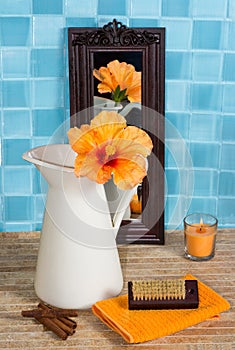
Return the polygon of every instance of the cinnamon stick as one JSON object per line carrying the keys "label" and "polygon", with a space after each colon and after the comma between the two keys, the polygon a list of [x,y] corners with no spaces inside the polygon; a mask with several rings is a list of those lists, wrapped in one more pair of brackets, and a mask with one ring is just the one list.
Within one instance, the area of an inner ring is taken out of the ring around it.
{"label": "cinnamon stick", "polygon": [[24,310],[21,312],[22,316],[27,317],[44,317],[48,318],[69,317],[76,317],[78,314],[76,310],[68,310],[68,311],[63,309],[59,310],[56,310],[48,308],[49,309],[38,309],[28,310]]}
{"label": "cinnamon stick", "polygon": [[63,340],[66,340],[68,336],[68,334],[55,323],[53,319],[45,318],[46,317],[41,318],[36,316],[35,319],[42,324],[49,330],[56,334],[57,336]]}
{"label": "cinnamon stick", "polygon": [[50,330],[63,340],[67,339],[68,335],[73,335],[77,326],[76,322],[68,318],[68,316],[74,317],[78,315],[78,312],[76,310],[66,309],[59,309],[48,306],[43,303],[39,303],[37,309],[29,310],[24,310],[21,312],[24,317],[33,317],[40,323],[44,325],[46,329]]}
{"label": "cinnamon stick", "polygon": [[[77,326],[77,325],[75,321],[71,320],[67,317],[60,317],[58,318],[53,318],[54,323],[63,330],[69,335],[73,335]],[[49,313],[51,311],[55,309],[52,309],[48,306],[42,303],[38,303],[38,308],[43,310]],[[63,311],[66,313],[68,310],[70,315],[72,312],[77,315],[78,314],[76,310],[57,309],[55,310],[58,311]],[[66,316],[68,316],[67,314]]]}
{"label": "cinnamon stick", "polygon": [[76,329],[77,325],[77,323],[73,320],[72,320],[67,317],[62,317],[57,319],[61,320],[64,324],[65,324],[71,328]]}
{"label": "cinnamon stick", "polygon": [[64,323],[64,322],[59,319],[54,318],[53,320],[54,324],[61,328],[61,329],[67,333],[67,335],[73,335],[75,333],[75,329],[71,327],[70,327]]}
{"label": "cinnamon stick", "polygon": [[52,308],[49,306],[41,302],[41,303],[38,304],[38,308],[40,308],[54,314],[54,317],[77,317],[78,315],[78,311],[73,309],[66,309]]}

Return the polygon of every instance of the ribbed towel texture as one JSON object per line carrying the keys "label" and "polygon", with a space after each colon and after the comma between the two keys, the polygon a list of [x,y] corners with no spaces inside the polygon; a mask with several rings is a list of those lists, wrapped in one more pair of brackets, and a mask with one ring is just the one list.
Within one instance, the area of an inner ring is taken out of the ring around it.
{"label": "ribbed towel texture", "polygon": [[[144,342],[172,334],[210,318],[230,308],[229,303],[222,297],[210,288],[198,280],[199,302],[199,309],[193,309],[161,310],[128,310],[128,296],[124,295],[117,297],[97,302],[92,306],[92,310],[95,315],[110,328],[118,333],[129,343],[137,343]],[[198,279],[191,275],[185,275],[184,279]]]}

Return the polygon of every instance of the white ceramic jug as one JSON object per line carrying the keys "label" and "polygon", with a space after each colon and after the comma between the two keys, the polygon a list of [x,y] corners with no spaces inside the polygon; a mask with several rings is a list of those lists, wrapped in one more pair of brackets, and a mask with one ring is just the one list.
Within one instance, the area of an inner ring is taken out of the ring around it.
{"label": "white ceramic jug", "polygon": [[61,308],[82,309],[89,308],[96,301],[115,296],[119,294],[123,285],[122,272],[116,242],[116,236],[124,214],[136,189],[125,191],[119,191],[120,197],[116,212],[111,219],[109,205],[105,193],[104,186],[91,181],[87,178],[77,178],[74,174],[73,164],[76,155],[68,144],[58,144],[38,147],[30,150],[24,154],[23,158],[36,166],[48,183],[48,191],[42,230],[41,234],[35,280],[35,290],[38,297],[48,304]]}

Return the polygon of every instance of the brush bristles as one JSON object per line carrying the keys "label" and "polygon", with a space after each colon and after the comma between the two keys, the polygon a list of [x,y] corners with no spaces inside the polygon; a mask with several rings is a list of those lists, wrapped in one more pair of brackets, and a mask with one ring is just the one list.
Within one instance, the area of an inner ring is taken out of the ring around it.
{"label": "brush bristles", "polygon": [[150,280],[146,281],[142,280],[138,281],[133,281],[132,286],[133,300],[166,300],[181,299],[185,299],[185,280],[181,279],[174,279],[172,280]]}

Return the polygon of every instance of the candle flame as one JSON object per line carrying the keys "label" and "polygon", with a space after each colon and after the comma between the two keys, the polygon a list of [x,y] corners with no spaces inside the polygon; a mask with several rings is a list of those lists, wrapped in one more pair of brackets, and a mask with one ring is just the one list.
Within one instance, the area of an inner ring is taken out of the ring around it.
{"label": "candle flame", "polygon": [[200,226],[203,226],[203,219],[201,217],[200,222]]}

